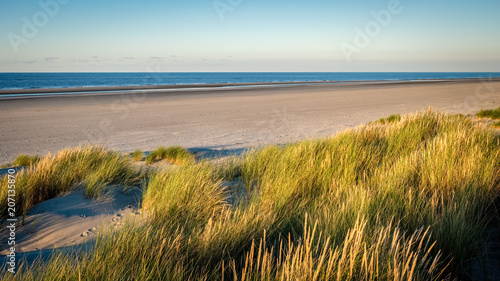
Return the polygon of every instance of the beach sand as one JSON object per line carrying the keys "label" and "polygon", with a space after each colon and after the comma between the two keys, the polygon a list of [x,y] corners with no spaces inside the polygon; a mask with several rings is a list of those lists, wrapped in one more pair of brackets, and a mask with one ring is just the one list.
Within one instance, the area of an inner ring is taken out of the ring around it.
{"label": "beach sand", "polygon": [[[83,190],[79,188],[62,196],[39,203],[29,211],[24,220],[24,225],[19,225],[16,231],[16,253],[36,252],[58,248],[64,248],[83,244],[96,238],[99,232],[121,227],[128,219],[136,221],[142,219],[138,206],[143,194],[136,188],[129,190],[125,193],[118,189],[102,199],[96,200],[84,198]],[[3,244],[0,255],[7,255],[9,251],[7,246]],[[0,233],[1,238],[7,237],[7,232],[4,228]]]}
{"label": "beach sand", "polygon": [[26,97],[7,97],[0,95],[0,163],[10,161],[20,153],[44,155],[67,147],[89,144],[103,145],[112,149],[128,152],[138,149],[148,151],[160,145],[180,145],[191,149],[233,150],[271,143],[283,143],[309,138],[328,136],[336,132],[395,113],[403,114],[432,107],[441,110],[466,114],[473,113],[482,108],[497,108],[500,102],[500,82],[474,79],[454,81],[382,82],[293,85],[269,85],[237,87],[155,90],[151,92],[144,91],[96,93]]}

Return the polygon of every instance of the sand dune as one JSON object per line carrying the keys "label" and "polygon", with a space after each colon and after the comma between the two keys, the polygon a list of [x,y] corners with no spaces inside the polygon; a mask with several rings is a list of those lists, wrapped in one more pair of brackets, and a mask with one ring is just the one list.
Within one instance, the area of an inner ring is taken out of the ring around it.
{"label": "sand dune", "polygon": [[[138,210],[138,205],[141,199],[141,191],[137,189],[128,190],[125,194],[120,190],[114,190],[112,194],[98,201],[84,198],[81,188],[60,197],[45,201],[32,208],[25,217],[24,223],[16,231],[16,253],[32,253],[33,258],[39,255],[49,256],[53,249],[71,248],[78,245],[82,245],[95,239],[99,232],[121,227],[128,220],[139,220],[144,218]],[[0,256],[9,254],[8,247],[3,247]],[[0,237],[6,237],[3,230]],[[25,256],[29,259],[29,254],[21,256]]]}

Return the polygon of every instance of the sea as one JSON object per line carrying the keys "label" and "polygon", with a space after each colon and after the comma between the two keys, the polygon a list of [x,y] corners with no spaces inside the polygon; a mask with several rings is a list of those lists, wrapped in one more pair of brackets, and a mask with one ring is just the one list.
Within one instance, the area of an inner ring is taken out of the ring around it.
{"label": "sea", "polygon": [[129,86],[152,85],[172,85],[228,83],[287,82],[339,81],[395,81],[431,79],[435,80],[469,78],[485,78],[500,77],[500,72],[197,72],[187,72],[183,73],[175,72],[128,72],[108,73],[100,72],[90,73],[72,72],[70,73],[0,73],[0,90],[15,89],[62,88],[105,86]]}

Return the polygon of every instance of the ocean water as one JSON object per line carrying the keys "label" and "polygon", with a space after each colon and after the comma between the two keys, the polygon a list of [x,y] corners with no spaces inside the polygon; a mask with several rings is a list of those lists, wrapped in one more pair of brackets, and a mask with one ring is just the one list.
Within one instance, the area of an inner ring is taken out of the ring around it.
{"label": "ocean water", "polygon": [[152,72],[150,73],[0,73],[0,89],[60,88],[98,86],[124,86],[147,85],[168,85],[191,84],[236,83],[271,82],[322,81],[367,81],[406,80],[469,78],[481,78],[500,77],[500,72],[416,72],[333,72],[329,73],[323,72],[263,72],[259,73],[253,72],[249,73],[235,72],[213,73],[166,73]]}

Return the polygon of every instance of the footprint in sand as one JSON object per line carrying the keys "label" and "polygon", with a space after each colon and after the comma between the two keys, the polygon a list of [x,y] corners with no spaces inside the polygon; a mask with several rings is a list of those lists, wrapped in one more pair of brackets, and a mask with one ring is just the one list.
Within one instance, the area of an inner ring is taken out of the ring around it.
{"label": "footprint in sand", "polygon": [[119,214],[115,215],[115,216],[112,220],[112,222],[116,223],[117,222],[122,219],[122,215],[120,214]]}
{"label": "footprint in sand", "polygon": [[125,211],[127,209],[131,209],[133,206],[129,204],[129,205],[121,209]]}
{"label": "footprint in sand", "polygon": [[81,235],[81,237],[86,237],[90,236],[92,232],[96,232],[97,230],[97,228],[95,227],[91,227],[93,228],[88,229],[88,231],[84,231]]}

